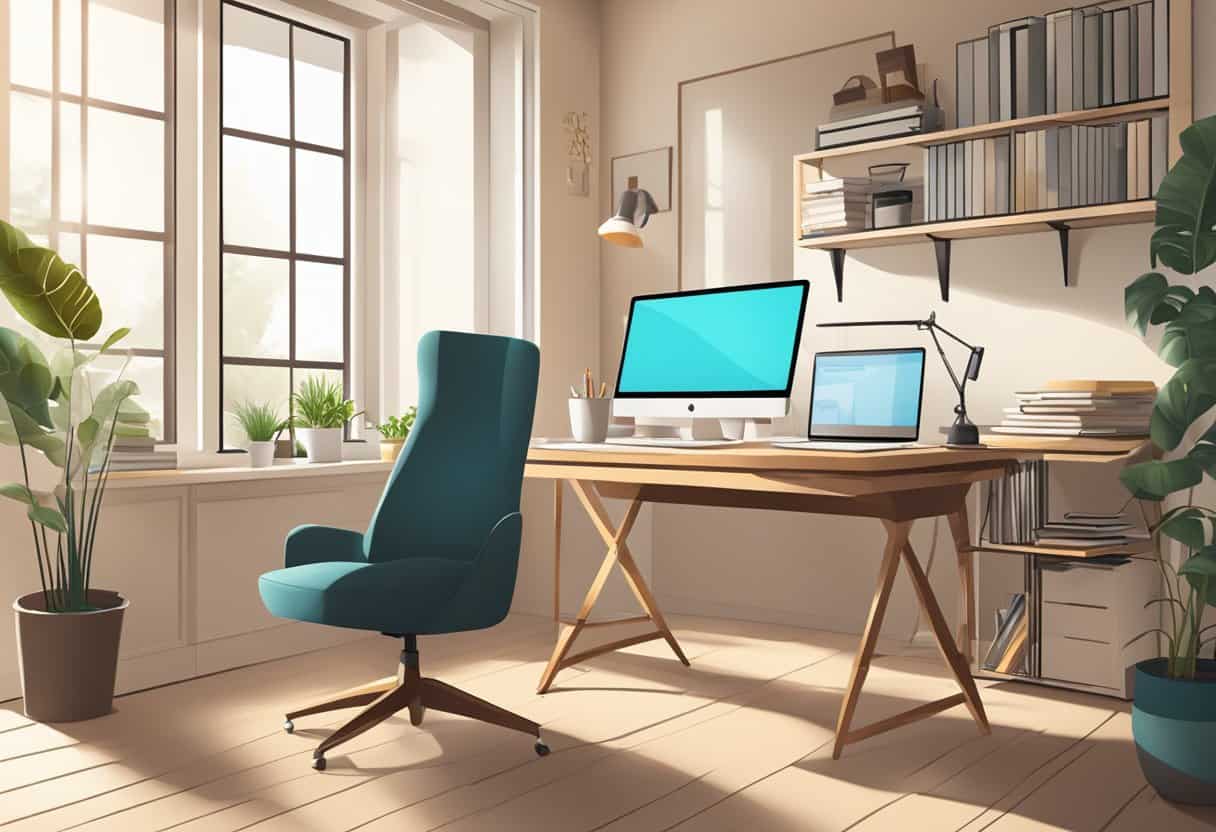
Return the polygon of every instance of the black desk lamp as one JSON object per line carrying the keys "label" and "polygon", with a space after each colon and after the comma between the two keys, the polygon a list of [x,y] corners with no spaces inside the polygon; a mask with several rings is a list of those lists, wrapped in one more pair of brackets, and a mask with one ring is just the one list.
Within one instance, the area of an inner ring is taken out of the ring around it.
{"label": "black desk lamp", "polygon": [[[956,418],[947,435],[947,445],[975,446],[979,444],[978,428],[967,417],[965,401],[965,389],[967,380],[977,380],[985,348],[971,345],[936,323],[935,313],[931,312],[927,320],[901,320],[819,323],[818,327],[901,326],[914,326],[919,330],[928,331],[958,393],[959,403],[955,408]],[[949,362],[937,334],[939,331],[970,350],[968,362],[961,381]]]}

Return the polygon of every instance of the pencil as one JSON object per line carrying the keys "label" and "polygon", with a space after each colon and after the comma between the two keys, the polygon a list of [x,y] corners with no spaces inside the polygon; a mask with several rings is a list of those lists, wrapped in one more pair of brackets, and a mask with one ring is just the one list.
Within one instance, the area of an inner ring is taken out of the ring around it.
{"label": "pencil", "polygon": [[598,398],[605,398],[606,394],[606,382],[601,382],[599,390]]}
{"label": "pencil", "polygon": [[590,368],[585,368],[584,381],[585,394],[587,398],[592,398],[593,396],[592,377]]}
{"label": "pencil", "polygon": [[570,389],[570,393],[572,398],[580,398],[580,397],[574,385],[571,385],[569,389]]}

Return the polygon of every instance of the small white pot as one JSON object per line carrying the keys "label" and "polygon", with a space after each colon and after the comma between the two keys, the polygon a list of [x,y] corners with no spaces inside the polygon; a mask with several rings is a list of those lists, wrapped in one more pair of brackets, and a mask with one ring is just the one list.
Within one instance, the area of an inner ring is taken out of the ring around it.
{"label": "small white pot", "polygon": [[612,409],[612,400],[608,398],[569,398],[569,411],[572,435],[577,442],[588,443],[603,443],[607,438]]}
{"label": "small white pot", "polygon": [[275,451],[275,441],[250,441],[248,451],[252,468],[264,468],[272,465]]}
{"label": "small white pot", "polygon": [[328,463],[342,461],[342,444],[343,428],[296,428],[296,436],[305,449],[309,462]]}

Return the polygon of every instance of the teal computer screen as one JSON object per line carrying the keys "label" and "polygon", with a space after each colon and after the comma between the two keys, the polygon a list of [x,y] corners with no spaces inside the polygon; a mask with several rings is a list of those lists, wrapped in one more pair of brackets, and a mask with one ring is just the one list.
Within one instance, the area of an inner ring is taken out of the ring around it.
{"label": "teal computer screen", "polygon": [[695,394],[788,395],[801,327],[808,284],[800,282],[639,298],[634,299],[622,357],[616,395],[653,396]]}
{"label": "teal computer screen", "polygon": [[924,349],[913,349],[831,353],[820,353],[815,357],[810,420],[810,436],[815,437],[846,435],[879,435],[890,429],[907,429],[912,436],[919,425],[924,362]]}

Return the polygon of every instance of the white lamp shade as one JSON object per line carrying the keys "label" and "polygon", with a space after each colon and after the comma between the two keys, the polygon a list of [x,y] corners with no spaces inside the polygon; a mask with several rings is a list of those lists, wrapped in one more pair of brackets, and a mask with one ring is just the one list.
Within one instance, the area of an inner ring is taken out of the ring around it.
{"label": "white lamp shade", "polygon": [[631,221],[615,216],[602,223],[598,230],[599,236],[612,243],[626,247],[637,248],[643,247],[643,240],[637,227]]}

